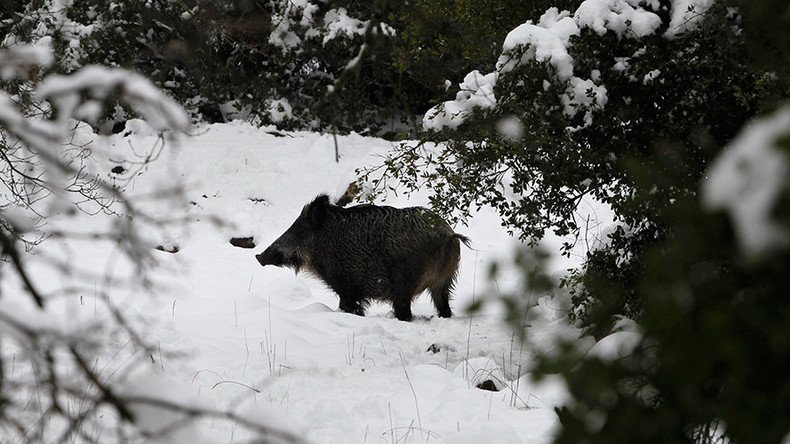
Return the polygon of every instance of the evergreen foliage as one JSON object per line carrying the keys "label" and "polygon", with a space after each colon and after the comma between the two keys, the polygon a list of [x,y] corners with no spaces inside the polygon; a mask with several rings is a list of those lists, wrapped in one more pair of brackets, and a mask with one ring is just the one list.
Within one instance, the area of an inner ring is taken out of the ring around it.
{"label": "evergreen foliage", "polygon": [[[780,442],[790,431],[790,387],[785,370],[790,363],[790,303],[787,298],[790,252],[786,249],[767,254],[758,259],[748,258],[739,247],[731,222],[726,216],[705,211],[694,197],[683,197],[666,213],[673,235],[647,249],[643,269],[634,292],[644,308],[639,324],[640,342],[633,351],[611,361],[583,355],[573,342],[566,342],[561,356],[543,355],[536,369],[539,374],[562,372],[573,399],[558,411],[562,427],[556,442],[721,442],[722,435],[732,442]],[[788,198],[786,178],[783,193],[776,202],[775,221],[785,227],[790,226],[790,220],[780,204]],[[790,127],[779,145],[786,163],[790,164]]]}
{"label": "evergreen foliage", "polygon": [[[790,305],[787,294],[790,253],[787,242],[790,226],[786,203],[790,193],[790,182],[785,174],[766,181],[766,162],[782,164],[777,170],[790,167],[790,116],[787,68],[780,63],[788,57],[787,47],[764,47],[765,38],[787,28],[787,17],[768,17],[755,5],[742,8],[744,29],[731,34],[722,23],[732,12],[721,9],[699,28],[731,46],[709,46],[718,57],[701,63],[702,56],[683,60],[681,78],[692,84],[700,80],[709,94],[683,132],[683,122],[643,128],[651,133],[643,140],[655,149],[632,156],[621,167],[643,195],[619,209],[639,220],[639,211],[654,210],[641,215],[662,231],[618,227],[607,246],[589,255],[585,270],[578,270],[566,284],[575,284],[572,317],[592,327],[590,332],[600,338],[609,335],[616,314],[638,318],[636,346],[621,348],[616,359],[606,359],[580,348],[578,340],[564,340],[555,352],[542,352],[534,371],[539,375],[561,373],[572,396],[558,411],[561,425],[555,440],[560,443],[597,442],[783,442],[790,432],[790,387],[785,370],[790,364]],[[764,239],[766,227],[752,221],[764,219],[780,233],[760,251],[748,246],[745,231]],[[727,205],[713,203],[710,195],[728,181],[740,184],[729,188],[743,194],[730,196]],[[524,267],[526,285],[540,273],[540,263]],[[765,198],[766,214],[756,214],[756,192]],[[743,223],[741,205],[749,205],[751,224]],[[741,155],[730,157],[730,171],[718,167],[737,148]],[[667,90],[653,99],[658,107],[672,92]],[[689,43],[710,41],[703,35],[689,36]],[[655,116],[645,107],[631,118]],[[758,116],[751,125],[743,125],[748,114]],[[679,97],[692,102],[688,89]],[[596,126],[608,118],[596,114]],[[787,42],[783,34],[771,43]],[[747,68],[733,71],[724,67],[735,68],[738,63]],[[714,175],[729,174],[713,183]],[[735,87],[739,79],[753,79]],[[758,126],[769,120],[773,126]]]}
{"label": "evergreen foliage", "polygon": [[[366,34],[377,35],[383,32],[375,18],[375,8],[363,7],[369,18],[357,21],[336,2],[332,4],[322,2],[216,1],[191,0],[175,2],[160,0],[70,2],[63,10],[44,0],[37,0],[9,14],[0,27],[0,33],[6,34],[6,44],[50,39],[57,58],[54,70],[68,73],[88,64],[100,64],[137,70],[180,101],[192,112],[195,119],[210,122],[224,121],[231,115],[257,118],[263,124],[275,123],[284,128],[339,127],[361,129],[368,122],[366,108],[377,110],[376,103],[382,93],[371,84],[366,91],[358,87],[343,96],[341,112],[331,112],[325,103],[328,89],[337,81],[368,38]],[[345,20],[355,25],[353,33],[331,28]]]}
{"label": "evergreen foliage", "polygon": [[[574,305],[572,316],[600,336],[607,331],[615,314],[638,316],[642,305],[634,293],[646,250],[667,238],[669,231],[666,213],[677,200],[693,196],[706,167],[718,151],[782,84],[773,73],[758,69],[751,60],[737,17],[721,2],[709,9],[698,29],[670,39],[664,37],[667,11],[658,10],[665,22],[655,33],[639,38],[624,38],[611,31],[601,35],[586,27],[570,40],[575,74],[593,78],[597,85],[605,85],[606,105],[597,104],[593,88],[585,91],[590,101],[570,104],[575,110],[570,116],[563,96],[568,88],[551,64],[521,58],[530,48],[518,47],[506,56],[523,62],[508,71],[500,71],[494,90],[496,106],[476,109],[456,128],[425,134],[421,145],[402,145],[385,164],[384,176],[397,178],[408,190],[428,185],[433,191],[432,206],[461,220],[481,204],[497,208],[506,226],[534,245],[548,229],[559,235],[579,234],[585,223],[575,213],[581,199],[588,195],[611,206],[617,217],[618,227],[610,233],[607,246],[589,254],[585,273],[578,271],[563,283],[573,289]],[[519,138],[500,131],[500,124],[515,119],[522,127]],[[434,150],[428,142],[443,142]],[[568,253],[573,245],[565,244]]]}
{"label": "evergreen foliage", "polygon": [[[786,17],[766,15],[787,7],[770,1],[762,3],[718,2],[708,11],[697,29],[669,40],[661,36],[666,27],[640,39],[620,38],[611,32],[601,36],[587,29],[570,41],[577,75],[598,71],[608,99],[604,107],[581,108],[569,119],[560,97],[565,90],[551,65],[530,61],[499,75],[494,91],[496,106],[475,108],[457,128],[427,134],[421,145],[404,145],[383,164],[384,176],[375,184],[380,191],[397,178],[410,190],[426,185],[434,188],[434,207],[462,218],[483,203],[499,208],[504,224],[535,244],[547,228],[561,234],[578,233],[582,226],[574,217],[580,195],[589,194],[613,207],[619,221],[603,247],[589,253],[585,266],[562,281],[571,292],[571,317],[598,339],[608,336],[621,316],[638,320],[639,343],[612,361],[589,355],[575,339],[564,340],[557,351],[541,354],[534,370],[539,375],[561,373],[572,396],[558,412],[561,424],[556,442],[781,442],[790,433],[790,389],[785,370],[790,362],[790,306],[786,297],[789,251],[780,245],[759,256],[746,254],[735,229],[738,221],[701,205],[699,184],[709,179],[711,165],[751,118],[767,114],[788,100]],[[790,222],[785,209],[790,185],[784,176],[767,217],[786,232]],[[539,261],[519,256],[526,288],[545,292],[546,280]],[[504,297],[510,322],[522,332],[525,298]],[[789,127],[774,140],[786,164],[790,164]],[[523,125],[520,138],[496,127],[514,117]],[[627,57],[627,70],[610,69],[620,57]],[[742,179],[753,187],[762,182]],[[368,171],[368,180],[381,172]],[[666,11],[658,11],[666,23]]]}
{"label": "evergreen foliage", "polygon": [[550,6],[572,8],[582,0],[509,0],[505,1],[497,0],[417,0],[395,5],[386,17],[387,22],[397,31],[388,54],[382,56],[391,58],[391,68],[396,75],[391,81],[398,86],[398,97],[404,105],[403,110],[420,116],[448,93],[454,95],[457,91],[457,85],[451,82],[472,70],[484,70],[501,52],[501,44],[508,32],[531,17],[539,15]]}
{"label": "evergreen foliage", "polygon": [[[224,0],[220,1],[108,0],[67,2],[62,10],[48,0],[11,3],[0,10],[0,34],[5,36],[4,45],[50,38],[56,54],[55,72],[69,73],[91,63],[137,70],[186,106],[196,120],[218,122],[239,116],[286,129],[318,129],[401,135],[444,93],[446,79],[454,79],[494,58],[507,31],[547,6],[548,1],[533,2],[517,1],[449,2],[388,0],[377,2]],[[111,106],[107,111],[117,121],[125,120],[125,113]]]}

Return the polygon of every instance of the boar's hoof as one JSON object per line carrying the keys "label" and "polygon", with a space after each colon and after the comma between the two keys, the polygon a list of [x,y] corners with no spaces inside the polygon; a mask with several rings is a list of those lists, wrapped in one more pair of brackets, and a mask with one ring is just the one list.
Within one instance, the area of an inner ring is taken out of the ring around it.
{"label": "boar's hoof", "polygon": [[365,317],[365,311],[364,307],[360,304],[356,302],[350,302],[342,300],[340,302],[339,309],[344,312],[361,316]]}
{"label": "boar's hoof", "polygon": [[235,237],[230,239],[230,244],[236,247],[242,248],[249,249],[255,248],[256,246],[254,242],[253,237]]}

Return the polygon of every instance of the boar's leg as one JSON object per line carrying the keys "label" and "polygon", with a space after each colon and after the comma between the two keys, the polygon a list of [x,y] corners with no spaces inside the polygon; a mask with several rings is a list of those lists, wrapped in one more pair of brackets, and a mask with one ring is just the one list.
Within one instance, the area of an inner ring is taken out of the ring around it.
{"label": "boar's leg", "polygon": [[453,278],[436,287],[430,288],[430,292],[439,317],[448,318],[452,316],[452,311],[449,304],[451,293],[454,286]]}
{"label": "boar's leg", "polygon": [[361,316],[365,316],[365,308],[358,299],[347,297],[342,296],[341,294],[339,308],[346,313],[350,313],[355,314]]}
{"label": "boar's leg", "polygon": [[395,316],[399,320],[408,322],[412,320],[411,304],[415,291],[413,283],[401,276],[396,276],[389,281],[393,284],[389,294]]}
{"label": "boar's leg", "polygon": [[345,312],[363,316],[365,316],[366,302],[359,287],[353,282],[339,278],[330,278],[326,280],[329,285],[339,296],[339,309]]}
{"label": "boar's leg", "polygon": [[405,298],[395,298],[393,301],[393,308],[395,316],[398,320],[408,322],[412,320],[411,303],[411,299],[407,297]]}

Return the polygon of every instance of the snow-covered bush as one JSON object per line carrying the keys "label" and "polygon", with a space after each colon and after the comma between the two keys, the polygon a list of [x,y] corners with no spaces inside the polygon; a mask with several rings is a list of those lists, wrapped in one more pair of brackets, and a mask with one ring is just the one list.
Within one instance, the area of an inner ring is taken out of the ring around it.
{"label": "snow-covered bush", "polygon": [[[488,191],[480,159],[466,153],[487,153],[489,165],[506,163],[503,187],[512,185],[516,162],[542,165],[542,155],[551,156],[556,173],[546,168],[533,170],[537,184],[505,194],[505,198],[523,198],[521,205],[529,205],[543,193],[563,198],[563,187],[596,186],[595,179],[609,179],[606,186],[620,194],[593,193],[616,208],[620,220],[607,245],[589,255],[586,268],[573,277],[600,300],[573,293],[576,315],[588,319],[600,341],[591,350],[577,338],[563,338],[555,349],[540,353],[533,373],[563,378],[571,395],[557,411],[561,421],[554,442],[780,442],[790,437],[790,385],[784,368],[790,359],[790,301],[787,297],[790,275],[788,198],[790,194],[790,126],[787,59],[789,46],[763,53],[766,36],[782,35],[770,44],[787,41],[788,15],[766,16],[772,1],[745,3],[742,18],[732,2],[709,4],[708,12],[684,23],[698,27],[674,34],[661,27],[645,41],[661,45],[627,61],[609,47],[586,43],[584,33],[570,39],[571,52],[550,44],[524,53],[528,59],[544,53],[548,60],[584,59],[573,47],[594,55],[587,62],[616,55],[613,69],[636,73],[629,88],[611,80],[617,76],[601,70],[599,86],[605,86],[607,101],[596,101],[602,89],[589,89],[589,104],[598,107],[590,115],[567,115],[562,98],[572,81],[559,88],[549,78],[545,84],[553,108],[545,106],[545,97],[520,96],[522,110],[537,107],[546,117],[524,120],[516,132],[512,121],[525,113],[513,113],[505,125],[498,110],[515,90],[501,87],[510,73],[487,77],[494,104],[481,109],[474,96],[483,88],[468,91],[451,104],[462,120],[448,138],[482,134],[488,144],[448,142],[463,168],[475,172],[478,187]],[[611,2],[588,3],[636,10],[654,3],[662,21],[675,17],[667,2]],[[558,134],[555,154],[537,150],[549,131],[568,126]],[[639,322],[626,332],[611,333],[623,324],[612,314],[637,314]],[[540,70],[533,70],[538,79],[522,76],[509,85],[540,90]],[[454,122],[446,104],[428,117],[437,124]],[[584,153],[568,149],[571,140],[587,135]],[[540,267],[523,266],[526,290]],[[561,207],[557,204],[534,207],[548,218]],[[445,183],[463,189],[460,169]],[[525,138],[514,151],[501,141],[520,137]],[[627,40],[611,30],[609,43],[619,45]],[[652,54],[650,65],[638,63]],[[479,119],[491,126],[485,132]],[[673,88],[662,89],[661,79]]]}
{"label": "snow-covered bush", "polygon": [[[780,442],[790,434],[790,385],[784,369],[790,357],[790,300],[786,297],[790,279],[790,244],[786,243],[790,221],[785,203],[790,195],[790,180],[787,174],[778,174],[790,167],[790,122],[787,105],[746,125],[738,136],[721,152],[700,184],[701,200],[691,195],[679,198],[665,216],[673,234],[646,252],[636,293],[644,307],[637,334],[628,338],[628,353],[609,356],[579,350],[574,341],[565,341],[562,355],[544,355],[536,369],[539,373],[552,374],[561,371],[571,394],[570,401],[558,411],[562,425],[555,442],[572,443],[591,440],[605,442]],[[617,332],[597,344],[618,343],[622,335]]]}
{"label": "snow-covered bush", "polygon": [[[396,33],[380,20],[369,5],[311,1],[238,2],[233,0],[172,2],[168,0],[137,1],[129,0],[103,0],[88,2],[38,0],[17,7],[18,13],[0,17],[0,32],[4,37],[0,46],[23,42],[34,43],[41,39],[51,40],[55,50],[54,71],[70,73],[89,63],[138,70],[182,103],[195,118],[211,122],[226,120],[228,103],[237,109],[235,114],[286,128],[332,127],[364,129],[370,113],[380,112],[381,91],[365,82],[354,84],[354,76],[340,79],[366,49],[366,42],[373,39],[386,40]],[[289,103],[293,112],[284,114],[270,106],[272,102]],[[116,122],[131,117],[111,106]],[[338,92],[347,89],[348,95],[326,93],[333,88]],[[112,120],[103,129],[112,129]],[[374,118],[371,123],[381,122],[381,118]]]}
{"label": "snow-covered bush", "polygon": [[703,184],[702,197],[707,207],[714,209],[726,209],[730,215],[742,250],[747,257],[757,259],[778,250],[790,248],[790,222],[787,218],[789,214],[782,204],[790,199],[790,145],[790,106],[786,105],[770,117],[761,119],[747,126],[713,163]]}
{"label": "snow-covered bush", "polygon": [[[173,212],[178,200],[167,200],[168,190],[159,190],[147,199],[166,199],[170,213],[156,214],[144,210],[123,191],[129,181],[120,173],[109,171],[110,157],[126,156],[122,148],[108,149],[93,143],[91,128],[83,122],[98,123],[109,99],[116,100],[147,121],[137,123],[160,137],[149,151],[130,149],[130,163],[143,170],[156,157],[164,144],[189,128],[189,119],[182,107],[139,74],[123,69],[94,65],[84,66],[67,75],[40,75],[54,60],[46,39],[29,46],[13,44],[0,51],[0,195],[0,401],[0,435],[7,440],[23,442],[93,442],[189,438],[192,419],[208,416],[226,418],[273,439],[296,441],[292,434],[180,396],[179,389],[152,370],[151,361],[163,354],[154,340],[146,335],[144,320],[122,307],[122,293],[142,297],[152,288],[151,269],[157,264],[151,239],[144,235],[179,219]],[[71,242],[98,242],[108,255],[104,258],[88,258],[96,263],[75,263],[67,253]],[[101,211],[115,216],[102,228],[85,228],[82,217]],[[92,315],[63,308],[83,305],[89,294],[93,303]],[[123,356],[124,363],[111,371],[107,368],[116,356]]]}
{"label": "snow-covered bush", "polygon": [[[195,118],[211,122],[241,117],[282,127],[388,132],[395,137],[418,125],[419,117],[444,95],[448,81],[474,69],[480,69],[500,52],[499,45],[509,29],[552,5],[574,9],[580,0],[543,0],[525,3],[516,0],[450,1],[419,0],[406,3],[400,0],[366,2],[298,0],[258,1],[223,0],[219,1],[190,0],[183,2],[163,1],[101,0],[93,2],[39,0],[16,3],[0,11],[0,31],[6,44],[52,38],[56,55],[55,71],[70,72],[89,63],[138,70],[182,103]],[[108,132],[116,122],[121,130],[125,112],[110,105],[111,119],[102,126]],[[285,119],[270,103],[287,101],[292,111]]]}
{"label": "snow-covered bush", "polygon": [[454,99],[435,106],[424,116],[424,142],[442,142],[438,147],[402,145],[385,164],[385,174],[399,179],[407,188],[425,185],[434,190],[433,207],[462,219],[481,204],[498,208],[504,223],[523,238],[536,243],[548,229],[559,235],[578,234],[585,222],[576,217],[577,204],[588,196],[611,205],[622,229],[613,231],[609,245],[588,260],[596,271],[573,280],[583,283],[574,296],[577,306],[595,296],[612,298],[599,306],[610,307],[594,320],[586,309],[574,313],[605,330],[613,312],[631,316],[640,309],[634,293],[641,258],[648,246],[667,236],[664,214],[676,199],[696,193],[696,184],[717,151],[758,108],[766,90],[779,84],[771,73],[760,72],[750,60],[738,13],[725,2],[693,1],[585,0],[569,11],[551,7],[537,21],[529,21],[513,29],[504,40],[500,56],[490,72],[471,72],[464,78]]}

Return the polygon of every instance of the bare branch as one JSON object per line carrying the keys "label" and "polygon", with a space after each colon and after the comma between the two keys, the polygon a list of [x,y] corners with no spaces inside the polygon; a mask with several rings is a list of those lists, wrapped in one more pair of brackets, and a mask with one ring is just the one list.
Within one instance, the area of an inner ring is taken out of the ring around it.
{"label": "bare branch", "polygon": [[31,297],[39,308],[44,308],[44,301],[40,293],[36,288],[22,263],[19,253],[15,245],[15,241],[8,237],[4,230],[0,230],[0,247],[2,247],[2,255],[10,258],[15,270],[19,276],[21,278]]}

